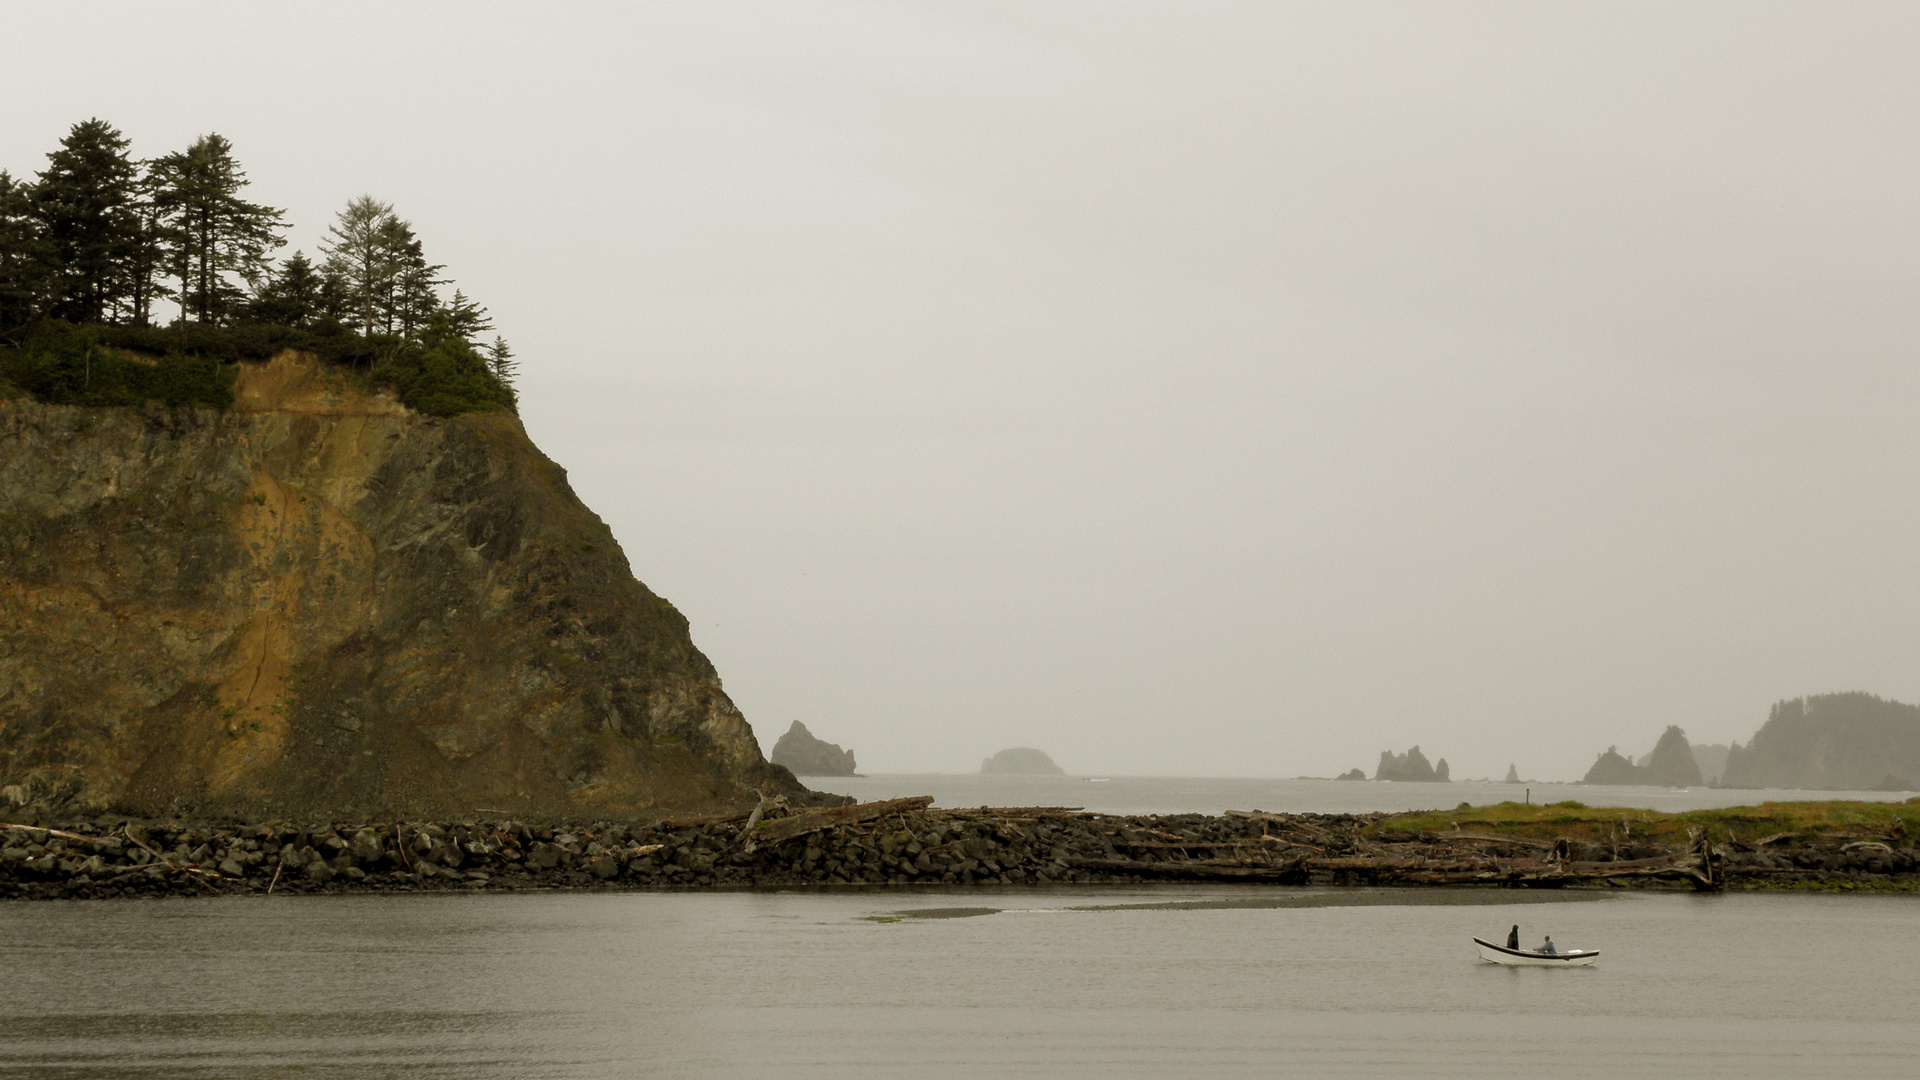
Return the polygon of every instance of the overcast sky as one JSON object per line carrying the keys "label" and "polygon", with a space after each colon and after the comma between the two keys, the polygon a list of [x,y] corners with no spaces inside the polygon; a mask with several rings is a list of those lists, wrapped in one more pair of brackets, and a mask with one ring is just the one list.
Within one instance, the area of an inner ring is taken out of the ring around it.
{"label": "overcast sky", "polygon": [[1038,745],[1075,773],[1326,776],[1416,743],[1462,776],[1576,778],[1609,743],[1644,754],[1669,722],[1701,742],[1749,738],[1775,699],[1855,688],[1920,701],[1920,368],[1920,7],[1910,4],[713,3],[675,4],[0,4],[0,167],[30,174],[74,121],[104,117],[151,157],[219,131],[310,255],[332,213],[361,192],[390,200],[522,355],[525,426],[619,537],[640,578],[679,607],[768,749],[794,719],[857,752],[863,771],[967,771],[1006,745]]}

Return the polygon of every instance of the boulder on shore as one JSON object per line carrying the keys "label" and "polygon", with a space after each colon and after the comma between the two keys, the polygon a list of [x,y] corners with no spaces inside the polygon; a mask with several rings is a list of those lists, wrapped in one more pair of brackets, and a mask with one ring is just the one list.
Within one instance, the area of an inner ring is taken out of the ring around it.
{"label": "boulder on shore", "polygon": [[772,763],[785,766],[797,776],[852,776],[857,774],[854,751],[817,739],[802,723],[796,720],[775,745],[769,758]]}
{"label": "boulder on shore", "polygon": [[1017,747],[1001,751],[984,760],[980,772],[984,774],[1064,775],[1064,770],[1052,761],[1050,757],[1040,750],[1029,747]]}

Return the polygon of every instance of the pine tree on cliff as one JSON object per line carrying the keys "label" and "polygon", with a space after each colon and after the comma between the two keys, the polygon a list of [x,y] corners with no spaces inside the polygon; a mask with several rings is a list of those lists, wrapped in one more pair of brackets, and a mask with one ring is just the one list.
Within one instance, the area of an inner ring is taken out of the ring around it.
{"label": "pine tree on cliff", "polygon": [[22,327],[39,317],[46,297],[50,251],[44,240],[39,220],[33,210],[31,185],[14,179],[8,172],[0,169],[0,334]]}
{"label": "pine tree on cliff", "polygon": [[409,342],[419,342],[433,318],[441,309],[436,287],[448,282],[437,275],[445,266],[426,262],[422,245],[408,222],[390,216],[382,225],[380,236],[392,265],[396,268],[381,306],[385,332],[398,335]]}
{"label": "pine tree on cliff", "polygon": [[92,119],[74,126],[57,151],[48,154],[49,167],[38,175],[32,198],[35,214],[41,223],[51,287],[51,315],[77,322],[103,322],[109,310],[130,299],[125,262],[134,238],[135,223],[130,204],[135,200],[138,170],[127,154],[128,140],[107,122]]}
{"label": "pine tree on cliff", "polygon": [[156,302],[176,294],[163,283],[169,263],[171,231],[165,219],[165,211],[156,196],[158,186],[150,171],[136,186],[136,196],[129,205],[131,224],[129,240],[123,263],[128,295],[126,301],[130,322],[140,326],[151,325]]}
{"label": "pine tree on cliff", "polygon": [[327,314],[326,280],[303,251],[296,250],[260,285],[250,305],[249,313],[254,320],[277,325],[308,327]]}
{"label": "pine tree on cliff", "polygon": [[363,335],[371,335],[382,306],[393,291],[393,281],[401,269],[389,245],[390,231],[387,226],[394,218],[391,205],[364,194],[351,201],[337,216],[320,248],[327,257],[322,269],[326,274],[337,278],[343,284],[346,303],[356,317]]}
{"label": "pine tree on cliff", "polygon": [[456,289],[452,299],[444,308],[450,332],[464,341],[475,344],[477,337],[494,328],[486,308],[466,298],[461,290]]}
{"label": "pine tree on cliff", "polygon": [[250,182],[233,156],[231,142],[217,134],[208,134],[195,141],[187,150],[157,159],[151,166],[157,204],[169,226],[167,234],[179,287],[182,317],[205,323],[223,321],[245,295],[231,280],[236,275],[250,285],[258,282],[267,270],[269,252],[282,245],[283,211],[246,201],[239,194]]}
{"label": "pine tree on cliff", "polygon": [[493,341],[485,350],[489,368],[496,379],[506,386],[513,388],[519,364],[504,337],[496,335]]}

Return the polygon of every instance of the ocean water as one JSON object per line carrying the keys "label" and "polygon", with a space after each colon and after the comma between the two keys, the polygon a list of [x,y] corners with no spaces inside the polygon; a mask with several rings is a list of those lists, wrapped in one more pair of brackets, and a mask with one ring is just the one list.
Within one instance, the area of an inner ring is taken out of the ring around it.
{"label": "ocean water", "polygon": [[1097,812],[1120,814],[1219,813],[1229,809],[1333,813],[1451,809],[1465,801],[1480,806],[1505,801],[1542,803],[1572,799],[1588,805],[1673,811],[1755,804],[1767,801],[1820,799],[1903,800],[1915,793],[1809,791],[1796,789],[1746,789],[1686,788],[1466,781],[1446,783],[1347,782],[1319,779],[1249,779],[1227,778],[1036,776],[962,774],[878,774],[859,777],[802,777],[807,786],[867,801],[921,795],[933,795],[936,806],[1074,806]]}
{"label": "ocean water", "polygon": [[[1312,891],[1225,887],[1147,889],[843,890],[797,893],[554,893],[241,898],[0,904],[0,1077],[73,1078],[461,1078],[467,1080],[664,1077],[732,1078],[1595,1077],[1912,1077],[1920,1060],[1920,898],[1880,895],[1527,894],[1486,890]],[[1547,932],[1564,946],[1602,949],[1592,969],[1503,969],[1477,960],[1469,936],[1499,937],[1516,921],[1530,944]]]}

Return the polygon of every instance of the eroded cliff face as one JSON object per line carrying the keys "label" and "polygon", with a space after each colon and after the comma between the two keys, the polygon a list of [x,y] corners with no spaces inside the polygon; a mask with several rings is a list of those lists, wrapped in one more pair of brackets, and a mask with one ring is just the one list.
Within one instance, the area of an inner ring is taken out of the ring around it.
{"label": "eroded cliff face", "polygon": [[636,580],[612,535],[506,413],[428,419],[308,358],[286,352],[266,364],[242,364],[231,410],[87,409],[0,400],[0,780],[15,801],[28,798],[147,813],[464,815],[482,807],[525,815],[628,814],[741,802],[753,791],[800,793],[789,772],[769,764],[676,610]]}

